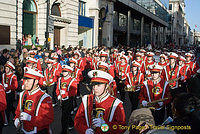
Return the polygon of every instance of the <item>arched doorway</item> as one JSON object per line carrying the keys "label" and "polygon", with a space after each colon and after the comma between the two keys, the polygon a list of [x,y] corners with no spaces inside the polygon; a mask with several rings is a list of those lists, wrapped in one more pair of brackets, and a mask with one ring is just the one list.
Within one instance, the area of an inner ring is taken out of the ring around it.
{"label": "arched doorway", "polygon": [[24,0],[23,3],[23,18],[22,29],[22,33],[25,38],[29,40],[31,40],[32,44],[35,44],[36,32],[37,12],[37,7],[35,1],[36,0]]}

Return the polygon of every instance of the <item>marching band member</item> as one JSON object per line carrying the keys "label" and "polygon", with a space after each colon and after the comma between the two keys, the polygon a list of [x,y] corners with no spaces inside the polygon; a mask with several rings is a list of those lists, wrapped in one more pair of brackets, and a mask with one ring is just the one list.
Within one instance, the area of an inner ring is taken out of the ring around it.
{"label": "marching band member", "polygon": [[[121,55],[120,52],[117,56],[116,60],[114,62],[114,69],[115,73],[117,72],[117,68],[118,66],[121,62],[120,57],[121,59]],[[118,74],[116,74],[116,75],[117,75]]]}
{"label": "marching band member", "polygon": [[28,71],[25,72],[24,77],[25,82],[24,85],[24,91],[20,93],[20,95],[17,108],[15,112],[16,114],[14,124],[16,128],[18,128],[26,134],[28,133],[31,134],[35,133],[39,134],[42,133],[46,133],[44,134],[50,133],[50,124],[53,122],[54,116],[51,97],[47,94],[42,91],[38,85],[39,79],[43,77],[43,76],[40,72],[33,69],[28,68]]}
{"label": "marching band member", "polygon": [[73,58],[77,60],[78,63],[77,66],[81,71],[83,71],[85,67],[83,60],[81,57],[81,55],[79,51],[75,51],[74,53],[74,57]]}
{"label": "marching band member", "polygon": [[73,102],[74,100],[74,109],[72,110],[76,111],[78,107],[77,106],[76,97],[78,99],[80,95],[80,82],[83,81],[83,78],[81,70],[76,67],[77,63],[77,60],[73,59],[75,58],[70,58],[69,60],[70,66],[73,70],[71,74],[71,77],[76,79],[78,83],[77,84],[77,94],[75,96]]}
{"label": "marching band member", "polygon": [[192,75],[196,74],[198,69],[199,69],[198,64],[197,66],[196,62],[194,62],[191,60],[193,55],[191,53],[187,53],[185,54],[186,58],[186,64],[185,62],[186,66],[189,66],[191,70],[191,75]]}
{"label": "marching band member", "polygon": [[56,80],[57,81],[60,76],[60,74],[62,71],[62,67],[60,63],[58,61],[58,56],[56,52],[52,57],[51,55],[52,60],[54,60],[53,64],[54,76]]}
{"label": "marching band member", "polygon": [[56,90],[56,93],[59,101],[61,101],[62,106],[62,115],[61,119],[62,127],[62,134],[66,134],[68,132],[68,128],[70,130],[73,128],[74,124],[73,120],[70,113],[73,109],[73,99],[74,97],[77,93],[77,85],[78,83],[76,79],[72,77],[71,76],[72,71],[73,73],[73,68],[67,65],[63,65],[62,68],[62,75],[64,76],[59,78]]}
{"label": "marching band member", "polygon": [[5,111],[7,106],[6,97],[5,90],[2,84],[0,82],[0,133],[2,133],[2,131],[5,121]]}
{"label": "marching band member", "polygon": [[70,64],[68,65],[72,68],[73,68],[72,76],[74,79],[75,77],[78,82],[79,82],[83,80],[83,78],[81,70],[76,67],[77,63],[77,60],[73,58],[70,58],[69,61]]}
{"label": "marching band member", "polygon": [[125,86],[126,74],[130,72],[130,66],[131,65],[127,64],[127,57],[125,56],[121,56],[121,63],[118,65],[116,73],[118,78],[117,85],[118,91],[120,92],[121,100],[124,101],[125,101],[125,93],[124,88]]}
{"label": "marching band member", "polygon": [[[91,68],[92,64],[92,59],[91,54],[88,50],[86,53],[86,56],[84,58],[86,62],[85,70],[87,73],[88,71],[88,69],[89,71],[92,67]],[[86,71],[86,70],[87,70],[87,71]]]}
{"label": "marching band member", "polygon": [[146,61],[144,61],[144,63],[142,67],[142,72],[145,76],[145,78],[149,78],[151,75],[149,69],[148,69],[150,65],[154,65],[155,63],[153,59],[153,56],[156,55],[152,52],[147,52],[146,56],[147,55]]}
{"label": "marching band member", "polygon": [[26,67],[32,68],[33,69],[37,68],[37,60],[36,59],[31,57],[27,57],[26,60]]}
{"label": "marching band member", "polygon": [[43,84],[46,88],[48,94],[52,97],[53,105],[54,107],[56,104],[56,95],[55,91],[57,82],[57,77],[55,77],[59,75],[56,75],[56,70],[57,69],[53,68],[54,60],[50,59],[49,58],[46,62],[47,64],[47,68],[44,72]]}
{"label": "marching band member", "polygon": [[140,69],[141,71],[141,67],[142,67],[144,63],[142,59],[142,54],[139,52],[138,51],[135,55],[136,60],[135,58],[135,60],[139,63],[140,63],[140,67],[141,65]]}
{"label": "marching band member", "polygon": [[36,63],[38,64],[36,66],[38,70],[42,71],[41,64],[39,60],[35,58],[34,58],[36,54],[37,53],[33,50],[30,50],[29,53],[30,57],[36,59],[38,61]]}
{"label": "marching band member", "polygon": [[155,109],[155,111],[153,111],[153,115],[155,120],[156,125],[160,125],[164,120],[165,112],[165,105],[167,105],[170,101],[169,85],[167,81],[161,78],[161,72],[163,68],[159,65],[152,65],[148,68],[150,68],[151,76],[152,79],[150,79],[146,81],[143,82],[143,86],[141,87],[140,96],[139,94],[140,103],[145,107],[147,107],[149,103],[151,103],[157,100],[168,98],[166,101],[162,101],[158,102],[154,105]]}
{"label": "marching band member", "polygon": [[191,77],[191,73],[190,66],[186,66],[185,64],[186,60],[183,56],[179,56],[179,59],[178,63],[180,68],[180,72],[183,77],[184,75],[184,79],[181,80],[184,81],[190,78]]}
{"label": "marching band member", "polygon": [[167,56],[165,54],[161,54],[160,57],[160,62],[158,62],[158,66],[159,65],[163,67],[167,65],[166,58],[167,60]]}
{"label": "marching band member", "polygon": [[98,63],[100,59],[97,52],[94,54],[94,56],[92,60],[92,68],[90,69],[95,70],[97,69],[97,63]]}
{"label": "marching band member", "polygon": [[128,56],[128,64],[132,64],[131,63],[133,60],[132,52],[133,51],[129,50],[127,51],[128,55],[127,58]]}
{"label": "marching band member", "polygon": [[131,90],[128,90],[129,96],[132,106],[132,111],[136,109],[137,109],[138,103],[138,97],[140,90],[140,86],[141,88],[140,84],[142,84],[144,80],[144,77],[143,72],[142,74],[139,68],[141,67],[139,62],[138,64],[138,62],[134,60],[132,63],[132,70],[128,73],[126,74],[126,78],[125,85],[128,87],[126,88]]}
{"label": "marching band member", "polygon": [[[117,86],[115,80],[111,80],[113,81],[110,81],[109,86],[110,86],[108,90],[108,91],[110,94],[111,95],[115,97],[117,97]],[[110,73],[110,67],[107,63],[103,62],[100,62],[98,67],[98,71],[99,70],[109,73],[113,78],[114,76],[115,75],[111,75],[114,73]]]}
{"label": "marching band member", "polygon": [[15,66],[9,61],[7,61],[5,65],[5,72],[2,76],[2,82],[1,82],[4,87],[6,95],[7,106],[6,113],[8,123],[9,123],[10,115],[11,111],[14,116],[15,113],[15,109],[13,105],[13,104],[15,100],[15,92],[18,87],[18,84],[17,77],[13,72],[13,71],[15,68]]}
{"label": "marching band member", "polygon": [[163,78],[167,81],[169,82],[170,89],[171,89],[170,91],[172,96],[174,97],[176,95],[176,91],[175,88],[176,90],[179,86],[179,79],[183,80],[184,79],[183,75],[181,78],[181,75],[180,68],[176,61],[178,57],[178,55],[176,53],[172,52],[169,55],[169,63],[168,65],[164,67],[162,74]]}
{"label": "marching band member", "polygon": [[100,60],[101,62],[105,62],[108,63],[108,56],[109,54],[107,52],[103,51],[101,51],[100,56]]}
{"label": "marching band member", "polygon": [[146,55],[145,57],[146,51],[147,50],[141,49],[139,51],[141,55],[141,59],[142,61],[146,61],[146,57],[147,59]]}
{"label": "marching band member", "polygon": [[110,58],[110,62],[113,63],[114,63],[117,58],[117,54],[118,50],[116,49],[114,49],[112,54]]}
{"label": "marching band member", "polygon": [[[110,96],[110,95],[107,90],[109,81],[112,81],[113,77],[109,74],[103,71],[97,70],[93,70],[88,73],[88,75],[91,79],[93,94],[83,96],[81,105],[80,106],[74,120],[75,120],[75,127],[80,134],[92,134],[96,133],[100,134],[107,133],[113,133],[120,134],[126,131],[118,128],[113,130],[113,125],[125,125],[125,115],[122,103],[120,100],[114,97]],[[99,128],[103,125],[109,127],[109,128],[108,132],[104,132]]]}

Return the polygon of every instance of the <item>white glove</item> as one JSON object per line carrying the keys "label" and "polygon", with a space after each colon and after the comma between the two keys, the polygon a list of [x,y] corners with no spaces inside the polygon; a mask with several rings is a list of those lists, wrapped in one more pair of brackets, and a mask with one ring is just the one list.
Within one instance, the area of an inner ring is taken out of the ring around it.
{"label": "white glove", "polygon": [[143,99],[142,104],[143,106],[147,106],[148,102],[144,100]]}
{"label": "white glove", "polygon": [[20,115],[20,120],[32,121],[31,120],[31,115],[28,114],[24,112],[23,111]]}
{"label": "white glove", "polygon": [[159,106],[162,106],[163,104],[163,102],[158,102]]}
{"label": "white glove", "polygon": [[186,78],[184,76],[181,76],[181,81],[182,81]]}
{"label": "white glove", "polygon": [[46,81],[43,81],[43,85],[47,85]]}
{"label": "white glove", "polygon": [[14,122],[15,127],[18,128],[18,126],[20,122],[18,118],[16,118]]}
{"label": "white glove", "polygon": [[131,86],[129,85],[127,85],[127,88],[131,88]]}
{"label": "white glove", "polygon": [[106,122],[100,118],[96,118],[94,119],[93,120],[93,125],[96,127],[102,127],[100,126]]}
{"label": "white glove", "polygon": [[61,99],[61,95],[59,95],[58,98],[59,101]]}
{"label": "white glove", "polygon": [[64,94],[66,93],[64,92],[66,91],[62,90],[60,91],[61,95]]}
{"label": "white glove", "polygon": [[88,128],[85,133],[86,134],[94,134],[94,131],[90,128]]}
{"label": "white glove", "polygon": [[8,86],[8,84],[4,84],[4,87],[7,88]]}

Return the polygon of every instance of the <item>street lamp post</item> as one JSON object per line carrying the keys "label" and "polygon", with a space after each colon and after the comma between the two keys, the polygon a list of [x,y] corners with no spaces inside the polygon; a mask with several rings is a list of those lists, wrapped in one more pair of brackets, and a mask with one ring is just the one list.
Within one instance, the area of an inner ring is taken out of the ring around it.
{"label": "street lamp post", "polygon": [[172,27],[171,31],[171,35],[172,43],[174,42],[174,38],[173,34],[174,28],[173,26],[174,22],[174,16],[172,14],[171,21],[172,21],[171,24],[172,24],[171,29]]}
{"label": "street lamp post", "polygon": [[48,25],[49,27],[49,14],[50,4],[50,0],[45,1],[47,2],[47,8],[46,21],[46,30],[45,34],[46,42],[45,41],[47,49],[49,50],[50,47],[48,42],[49,34]]}

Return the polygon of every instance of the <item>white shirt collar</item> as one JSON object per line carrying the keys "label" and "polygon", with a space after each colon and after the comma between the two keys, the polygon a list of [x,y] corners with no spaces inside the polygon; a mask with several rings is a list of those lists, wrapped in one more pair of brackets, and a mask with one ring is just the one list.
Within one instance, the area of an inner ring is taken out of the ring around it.
{"label": "white shirt collar", "polygon": [[97,97],[95,98],[98,103],[100,103],[106,100],[110,95],[107,90],[105,94],[105,95],[99,97],[95,96]]}
{"label": "white shirt collar", "polygon": [[39,86],[33,90],[29,91],[28,92],[29,95],[32,95],[36,93],[40,90],[40,87]]}

